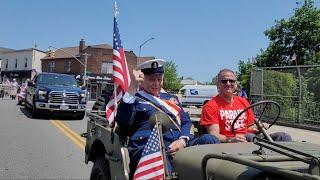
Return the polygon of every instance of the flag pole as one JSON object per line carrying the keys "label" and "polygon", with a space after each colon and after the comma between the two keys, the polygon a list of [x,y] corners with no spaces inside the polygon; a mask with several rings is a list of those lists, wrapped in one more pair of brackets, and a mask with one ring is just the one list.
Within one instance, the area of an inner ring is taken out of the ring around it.
{"label": "flag pole", "polygon": [[[114,112],[114,116],[113,114],[114,118],[115,118],[117,111],[117,105],[118,107],[117,98],[117,91],[118,85],[114,82],[113,81],[114,87],[114,107],[115,105],[114,110],[115,108]],[[117,6],[117,1],[115,0],[114,7],[114,21],[116,21],[116,18],[119,13],[118,4]],[[111,127],[115,127],[115,123],[114,122],[111,126]],[[113,35],[114,37],[114,34]]]}
{"label": "flag pole", "polygon": [[164,165],[165,172],[164,175],[164,179],[170,179],[169,171],[168,169],[167,162],[168,164],[167,159],[165,148],[164,145],[162,130],[162,125],[160,120],[158,120],[158,116],[157,115],[155,116],[156,120],[157,132],[159,136],[159,142],[162,156]]}

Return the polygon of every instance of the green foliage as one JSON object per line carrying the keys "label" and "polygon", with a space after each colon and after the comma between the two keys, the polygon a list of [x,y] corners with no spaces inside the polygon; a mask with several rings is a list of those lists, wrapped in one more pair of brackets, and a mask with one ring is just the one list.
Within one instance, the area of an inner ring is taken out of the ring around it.
{"label": "green foliage", "polygon": [[212,85],[216,85],[217,77],[215,75],[212,79],[211,83],[209,84]]}
{"label": "green foliage", "polygon": [[298,100],[297,99],[297,81],[293,74],[292,73],[288,73],[269,70],[265,70],[263,73],[264,78],[263,87],[263,91],[266,99],[274,100],[275,101],[281,104],[281,118],[283,119],[292,120],[296,119],[296,115],[295,110],[296,109],[294,101]]}
{"label": "green foliage", "polygon": [[[286,120],[293,121],[300,121],[310,119],[319,119],[319,114],[314,110],[319,110],[319,108],[315,102],[315,94],[320,94],[315,88],[313,92],[309,92],[310,85],[319,86],[319,84],[313,84],[311,83],[318,80],[316,75],[320,71],[319,67],[312,70],[308,70],[309,72],[308,76],[304,77],[300,75],[300,80],[293,75],[292,73],[288,73],[276,71],[266,70],[263,72],[264,78],[263,86],[264,96],[267,99],[274,100],[281,104],[281,118]],[[301,92],[301,100],[300,97],[300,90]],[[300,103],[301,107],[298,107]],[[301,90],[298,88],[301,87]]]}
{"label": "green foliage", "polygon": [[296,96],[296,93],[297,81],[293,74],[291,73],[287,73],[269,70],[265,70],[263,76],[264,74],[263,90],[266,95],[288,96]]}
{"label": "green foliage", "polygon": [[[315,64],[319,63],[318,44],[320,41],[320,11],[314,6],[314,2],[311,0],[305,0],[303,5],[295,10],[294,15],[287,20],[283,19],[276,21],[276,24],[270,29],[265,31],[265,35],[269,38],[270,42],[268,48],[260,53],[257,57],[257,66],[262,67],[278,66],[289,65],[308,65]],[[297,62],[292,61],[295,53]]]}
{"label": "green foliage", "polygon": [[320,90],[319,92],[320,86],[320,78],[319,80],[320,74],[320,68],[319,67],[315,68],[309,69],[306,75],[307,88],[310,93],[314,96],[314,100],[318,102],[320,102]]}
{"label": "green foliage", "polygon": [[238,71],[237,78],[240,83],[241,84],[243,89],[248,93],[246,94],[250,94],[250,73],[252,69],[255,66],[248,60],[247,62],[239,60],[241,61],[238,64]]}
{"label": "green foliage", "polygon": [[179,77],[178,78],[177,69],[177,65],[175,65],[175,63],[171,61],[169,61],[165,63],[164,68],[164,80],[163,87],[166,91],[173,92],[178,92],[181,87],[182,87],[180,83],[181,81]]}
{"label": "green foliage", "polygon": [[[315,65],[320,63],[320,11],[314,5],[314,0],[304,0],[304,3],[294,10],[294,14],[290,18],[277,20],[274,26],[264,32],[270,41],[267,49],[261,51],[253,65],[250,62],[240,61],[238,66],[239,70],[238,79],[247,91],[249,90],[250,68],[256,67],[265,67],[301,65]],[[319,121],[320,115],[320,109],[319,105],[320,99],[320,69],[316,68],[312,69],[310,68],[299,77],[294,77],[294,75],[289,73],[270,71],[264,71],[263,78],[263,90],[264,98],[274,100],[281,103],[282,113],[282,118],[298,121],[310,119]],[[279,68],[277,71],[281,71]]]}

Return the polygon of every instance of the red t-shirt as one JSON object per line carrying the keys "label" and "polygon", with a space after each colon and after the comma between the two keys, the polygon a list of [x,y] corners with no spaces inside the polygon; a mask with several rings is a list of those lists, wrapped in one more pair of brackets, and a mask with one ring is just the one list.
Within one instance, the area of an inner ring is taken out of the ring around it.
{"label": "red t-shirt", "polygon": [[[200,121],[200,125],[205,126],[216,124],[219,124],[220,130],[220,134],[224,135],[228,137],[232,137],[236,136],[232,133],[232,125],[233,121],[238,114],[244,109],[249,106],[249,102],[244,98],[237,96],[233,96],[234,100],[233,104],[228,103],[224,101],[221,97],[215,95],[210,101],[206,103],[202,110],[201,118]],[[251,108],[247,112],[242,114],[237,121],[235,125],[235,129],[236,134],[246,134],[248,131],[247,125],[253,125],[255,117]]]}

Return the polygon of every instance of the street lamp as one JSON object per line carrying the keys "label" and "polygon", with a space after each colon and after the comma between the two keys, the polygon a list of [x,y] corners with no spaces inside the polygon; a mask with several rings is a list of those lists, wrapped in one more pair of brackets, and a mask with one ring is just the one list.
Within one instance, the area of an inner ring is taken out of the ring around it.
{"label": "street lamp", "polygon": [[69,52],[66,51],[60,48],[57,48],[53,46],[49,46],[49,49],[61,50],[63,52],[71,56],[75,59],[83,66],[84,66],[84,73],[83,77],[84,83],[84,87],[86,87],[87,66],[87,58],[89,54],[85,53],[80,54],[80,55],[84,55],[85,59],[85,62],[84,63],[78,58]]}
{"label": "street lamp", "polygon": [[152,37],[148,39],[142,43],[139,47],[139,58],[141,54],[141,49],[143,45],[144,45],[148,42],[155,39],[156,38]]}

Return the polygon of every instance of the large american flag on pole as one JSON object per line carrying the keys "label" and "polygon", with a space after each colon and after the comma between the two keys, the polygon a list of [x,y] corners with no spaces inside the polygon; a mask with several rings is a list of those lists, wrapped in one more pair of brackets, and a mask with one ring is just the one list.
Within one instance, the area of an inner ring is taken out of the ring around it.
{"label": "large american flag on pole", "polygon": [[117,19],[116,17],[118,13],[118,9],[116,1],[114,9],[115,12],[114,21],[113,46],[113,76],[114,88],[114,92],[110,100],[106,106],[106,117],[109,123],[109,124],[113,124],[115,116],[116,116],[117,106],[120,102],[125,92],[129,92],[128,91],[130,84],[130,75],[128,69],[125,53],[121,44],[120,35],[118,27]]}
{"label": "large american flag on pole", "polygon": [[160,145],[160,140],[157,126],[155,125],[150,136],[146,145],[143,151],[142,156],[138,163],[136,171],[135,171],[133,179],[141,180],[144,179],[155,179],[159,180],[160,179],[164,179],[164,171],[165,173],[164,167],[163,154],[162,156]]}

